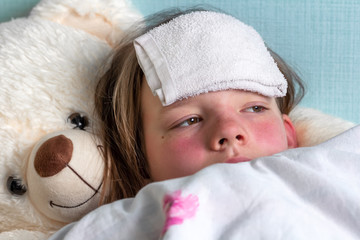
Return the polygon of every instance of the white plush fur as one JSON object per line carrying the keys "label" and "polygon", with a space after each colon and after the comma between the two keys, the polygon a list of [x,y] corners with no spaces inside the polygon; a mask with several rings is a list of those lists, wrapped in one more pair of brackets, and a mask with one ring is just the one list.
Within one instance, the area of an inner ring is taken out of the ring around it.
{"label": "white plush fur", "polygon": [[139,20],[141,16],[138,11],[136,11],[129,0],[90,0],[84,1],[62,0],[48,0],[46,1],[42,0],[32,11],[30,17],[39,17],[53,21],[65,25],[75,26],[84,29],[89,32],[104,39],[112,46],[119,38],[124,30],[128,29],[133,24],[135,20]]}
{"label": "white plush fur", "polygon": [[[33,10],[29,17],[17,19],[0,24],[0,140],[2,144],[0,154],[0,239],[46,239],[48,235],[71,221],[78,219],[83,215],[97,206],[99,198],[98,194],[80,207],[65,209],[56,209],[48,204],[50,200],[58,201],[64,206],[72,205],[88,199],[94,193],[84,181],[95,188],[100,185],[103,170],[101,157],[93,131],[96,126],[96,120],[93,113],[94,109],[93,98],[98,71],[107,59],[113,43],[130,24],[141,17],[128,0],[42,0]],[[70,163],[60,172],[50,177],[42,177],[32,168],[37,150],[47,139],[62,134],[72,141],[74,148]],[[74,125],[68,119],[69,115],[76,112],[88,116],[90,124],[84,130],[73,129]],[[28,188],[24,195],[14,195],[9,190],[6,183],[10,176],[17,178]],[[83,181],[69,170],[69,165],[85,180]]]}
{"label": "white plush fur", "polygon": [[63,0],[53,0],[49,1],[42,1],[32,10],[31,14],[32,16],[36,15],[46,19],[52,20],[56,18],[61,19],[69,16],[69,14],[74,14],[83,17],[87,16],[91,18],[102,18],[108,23],[114,26],[114,28],[121,31],[125,30],[131,26],[134,22],[134,20],[138,20],[141,16],[137,10],[133,7],[131,2],[127,0],[89,0],[85,1]]}
{"label": "white plush fur", "polygon": [[351,122],[329,115],[317,110],[310,108],[296,107],[289,115],[293,122],[297,133],[297,138],[299,147],[304,147],[313,146],[323,142],[355,126],[355,124]]}

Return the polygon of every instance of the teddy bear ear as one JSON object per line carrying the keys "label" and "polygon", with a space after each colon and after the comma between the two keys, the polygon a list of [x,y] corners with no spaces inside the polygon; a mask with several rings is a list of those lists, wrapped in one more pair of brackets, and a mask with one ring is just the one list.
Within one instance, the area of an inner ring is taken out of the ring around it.
{"label": "teddy bear ear", "polygon": [[79,0],[42,0],[33,8],[29,16],[31,18],[36,18],[38,17],[69,26],[85,31],[107,42],[111,46],[113,46],[117,40],[121,38],[123,32],[137,21],[142,20],[142,16],[135,8],[130,0]]}

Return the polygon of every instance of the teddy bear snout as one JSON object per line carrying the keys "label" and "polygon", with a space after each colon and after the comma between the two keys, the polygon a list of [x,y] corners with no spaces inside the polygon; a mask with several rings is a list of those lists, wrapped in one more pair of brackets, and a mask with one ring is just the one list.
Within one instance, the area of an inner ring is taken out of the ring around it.
{"label": "teddy bear snout", "polygon": [[58,173],[67,166],[67,165],[71,160],[73,152],[73,144],[71,140],[63,135],[58,135],[47,140],[40,146],[36,154],[34,161],[34,167],[39,176],[44,177],[48,177],[53,176]]}

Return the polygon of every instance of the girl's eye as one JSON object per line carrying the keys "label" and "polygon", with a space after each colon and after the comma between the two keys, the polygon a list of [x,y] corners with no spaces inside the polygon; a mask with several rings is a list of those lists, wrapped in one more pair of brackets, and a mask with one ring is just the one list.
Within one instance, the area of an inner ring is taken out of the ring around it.
{"label": "girl's eye", "polygon": [[257,113],[265,111],[267,108],[264,107],[259,105],[255,105],[257,106],[253,106],[245,109],[246,113],[247,112]]}
{"label": "girl's eye", "polygon": [[202,122],[202,119],[198,117],[192,117],[184,121],[177,125],[179,127],[184,127],[192,125],[200,122],[201,120]]}

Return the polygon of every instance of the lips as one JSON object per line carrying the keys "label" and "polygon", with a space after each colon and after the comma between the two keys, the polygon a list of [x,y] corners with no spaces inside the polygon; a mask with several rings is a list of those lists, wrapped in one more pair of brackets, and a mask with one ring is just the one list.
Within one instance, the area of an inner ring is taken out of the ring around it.
{"label": "lips", "polygon": [[243,157],[237,157],[235,158],[231,158],[225,161],[225,163],[233,163],[246,162],[251,161],[251,159]]}

